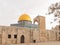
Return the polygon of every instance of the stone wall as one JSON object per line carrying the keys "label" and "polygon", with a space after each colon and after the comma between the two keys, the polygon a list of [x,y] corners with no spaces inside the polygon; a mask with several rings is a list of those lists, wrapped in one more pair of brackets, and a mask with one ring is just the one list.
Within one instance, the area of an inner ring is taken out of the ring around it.
{"label": "stone wall", "polygon": [[[32,28],[25,28],[21,27],[17,28],[19,27],[6,26],[1,26],[0,29],[0,44],[4,44],[2,45],[9,44],[21,44],[21,36],[23,35],[25,39],[24,38],[24,43],[40,43],[41,42],[41,38],[40,38],[41,34],[43,36],[46,36],[40,33],[40,30]],[[46,33],[47,35],[45,39],[43,37],[44,40],[47,39],[47,41],[56,41],[56,34],[54,30],[50,31],[52,30],[47,31],[46,29],[47,32]],[[8,38],[8,35],[11,35],[11,38]],[[17,35],[17,38],[14,38],[14,35]],[[42,42],[43,42],[43,41],[42,40]],[[46,41],[45,40],[45,42],[46,42]]]}

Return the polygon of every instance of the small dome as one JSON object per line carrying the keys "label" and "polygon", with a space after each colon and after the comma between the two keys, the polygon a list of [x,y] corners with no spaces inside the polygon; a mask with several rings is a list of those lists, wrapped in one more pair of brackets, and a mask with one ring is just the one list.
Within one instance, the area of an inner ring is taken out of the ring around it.
{"label": "small dome", "polygon": [[31,21],[31,19],[29,15],[27,14],[23,14],[19,17],[18,21],[26,21],[24,20],[28,21]]}

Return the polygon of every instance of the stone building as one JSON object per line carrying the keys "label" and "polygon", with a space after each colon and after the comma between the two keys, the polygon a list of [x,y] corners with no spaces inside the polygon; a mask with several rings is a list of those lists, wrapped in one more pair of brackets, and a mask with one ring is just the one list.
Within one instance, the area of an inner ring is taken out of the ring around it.
{"label": "stone building", "polygon": [[56,25],[55,29],[54,27],[53,29],[53,33],[54,32],[56,36],[56,40],[59,41],[60,41],[60,25]]}
{"label": "stone building", "polygon": [[[18,45],[18,44],[27,43],[28,44],[29,43],[37,43],[49,41],[53,41],[60,40],[60,37],[59,39],[56,37],[59,37],[55,35],[58,35],[54,32],[58,32],[57,33],[60,31],[53,31],[56,29],[52,30],[46,30],[45,21],[45,17],[41,16],[38,16],[34,18],[34,22],[33,25],[30,17],[30,16],[26,14],[23,14],[19,17],[18,22],[17,24],[12,24],[9,26],[0,26],[0,45],[9,45],[13,44]],[[37,26],[35,23],[36,21],[38,24]],[[32,45],[33,45],[34,44],[32,44]]]}
{"label": "stone building", "polygon": [[60,25],[55,25],[57,26],[51,29],[52,30],[47,30],[47,33],[48,41],[60,41]]}

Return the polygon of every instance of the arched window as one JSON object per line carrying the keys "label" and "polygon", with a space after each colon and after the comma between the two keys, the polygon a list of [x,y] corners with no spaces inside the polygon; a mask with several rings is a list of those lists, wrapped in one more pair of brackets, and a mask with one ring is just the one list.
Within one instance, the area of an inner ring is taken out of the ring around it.
{"label": "arched window", "polygon": [[24,43],[25,38],[23,34],[21,37],[21,41],[19,42]]}

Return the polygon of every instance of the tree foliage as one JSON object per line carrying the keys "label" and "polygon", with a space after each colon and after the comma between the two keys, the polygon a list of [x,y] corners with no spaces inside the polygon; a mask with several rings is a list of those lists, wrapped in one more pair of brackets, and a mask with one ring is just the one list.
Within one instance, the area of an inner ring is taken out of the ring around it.
{"label": "tree foliage", "polygon": [[57,19],[54,19],[54,21],[59,20],[60,23],[60,2],[56,2],[58,3],[52,4],[50,5],[48,9],[48,14],[54,14],[54,17],[57,17]]}

